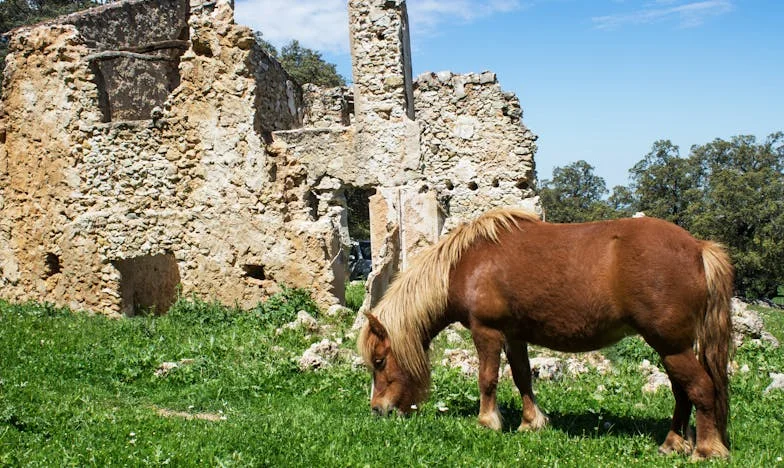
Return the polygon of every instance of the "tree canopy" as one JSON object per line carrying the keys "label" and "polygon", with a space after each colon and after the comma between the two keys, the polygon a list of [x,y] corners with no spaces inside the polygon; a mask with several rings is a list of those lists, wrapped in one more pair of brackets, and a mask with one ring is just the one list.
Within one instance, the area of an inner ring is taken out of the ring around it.
{"label": "tree canopy", "polygon": [[323,59],[320,52],[304,47],[296,40],[292,40],[278,51],[275,46],[264,39],[262,33],[256,32],[256,41],[269,55],[277,59],[288,73],[300,84],[311,83],[326,87],[346,86],[346,79],[337,72],[335,65],[327,62]]}
{"label": "tree canopy", "polygon": [[727,246],[736,268],[736,287],[739,293],[750,298],[770,298],[777,295],[777,288],[784,284],[784,171],[784,132],[771,134],[761,143],[753,136],[737,136],[727,140],[718,139],[706,144],[693,146],[688,157],[680,157],[679,148],[667,140],[656,141],[647,155],[629,170],[631,185],[615,187],[608,198],[602,198],[607,192],[603,179],[593,173],[594,168],[584,161],[579,161],[554,170],[553,181],[545,181],[540,192],[548,221],[575,222],[627,216],[636,211],[674,222],[701,238],[720,241]]}
{"label": "tree canopy", "polygon": [[540,196],[546,209],[546,220],[553,222],[582,222],[611,217],[612,211],[607,203],[603,202],[603,198],[608,192],[604,179],[594,174],[594,167],[585,161],[581,160],[562,167],[556,167],[553,171],[553,179],[543,181]]}

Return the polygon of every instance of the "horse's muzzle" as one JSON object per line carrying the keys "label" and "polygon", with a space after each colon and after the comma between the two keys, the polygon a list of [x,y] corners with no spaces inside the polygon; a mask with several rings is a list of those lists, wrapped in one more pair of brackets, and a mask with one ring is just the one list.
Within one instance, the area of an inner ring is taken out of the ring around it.
{"label": "horse's muzzle", "polygon": [[388,416],[392,413],[393,413],[396,408],[392,407],[386,407],[378,405],[374,405],[376,406],[372,406],[371,411],[374,416],[380,417],[384,417]]}

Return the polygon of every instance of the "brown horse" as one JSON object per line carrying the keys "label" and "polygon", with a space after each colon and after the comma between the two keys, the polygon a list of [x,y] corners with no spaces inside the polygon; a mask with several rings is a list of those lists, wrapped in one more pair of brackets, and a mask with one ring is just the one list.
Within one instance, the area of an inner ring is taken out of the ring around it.
{"label": "brown horse", "polygon": [[[503,426],[496,399],[500,353],[503,346],[523,401],[521,431],[545,427],[548,418],[538,408],[532,389],[527,343],[569,352],[581,352],[605,347],[628,335],[639,333],[660,355],[673,387],[675,407],[670,430],[659,450],[664,453],[693,451],[693,458],[727,457],[729,444],[727,429],[729,406],[727,367],[731,350],[729,305],[733,282],[733,269],[721,245],[696,239],[674,224],[652,218],[627,219],[580,224],[552,224],[539,221],[534,214],[517,210],[494,210],[456,229],[421,254],[395,281],[369,317],[361,332],[357,347],[373,371],[372,412],[383,415],[393,411],[407,413],[426,397],[429,386],[430,370],[427,352],[431,339],[452,322],[460,322],[470,330],[479,356],[480,424],[498,430]],[[696,408],[697,440],[694,448],[688,425],[693,404]]]}

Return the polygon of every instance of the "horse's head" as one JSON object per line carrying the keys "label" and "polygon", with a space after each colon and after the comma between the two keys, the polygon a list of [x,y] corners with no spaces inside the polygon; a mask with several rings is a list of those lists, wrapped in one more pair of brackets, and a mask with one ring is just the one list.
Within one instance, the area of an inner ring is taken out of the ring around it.
{"label": "horse's head", "polygon": [[368,321],[363,332],[360,342],[367,365],[371,368],[373,375],[373,384],[371,392],[371,407],[373,414],[385,416],[394,411],[405,415],[416,409],[415,404],[424,398],[426,391],[422,389],[422,383],[417,381],[411,374],[401,367],[391,347],[391,341],[387,330],[373,314],[367,314]]}

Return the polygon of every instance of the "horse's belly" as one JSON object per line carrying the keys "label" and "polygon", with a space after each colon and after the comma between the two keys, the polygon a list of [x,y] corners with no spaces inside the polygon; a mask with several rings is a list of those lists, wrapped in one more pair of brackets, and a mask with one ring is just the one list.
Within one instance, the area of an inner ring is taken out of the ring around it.
{"label": "horse's belly", "polygon": [[594,350],[611,345],[623,338],[637,333],[632,327],[621,321],[611,320],[582,320],[572,317],[572,319],[563,321],[552,321],[520,320],[513,328],[511,335],[529,343],[560,351],[571,352],[581,352]]}

